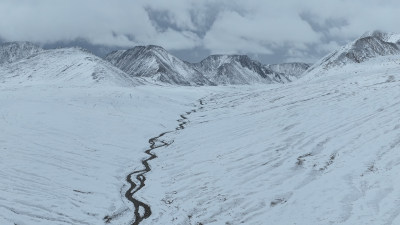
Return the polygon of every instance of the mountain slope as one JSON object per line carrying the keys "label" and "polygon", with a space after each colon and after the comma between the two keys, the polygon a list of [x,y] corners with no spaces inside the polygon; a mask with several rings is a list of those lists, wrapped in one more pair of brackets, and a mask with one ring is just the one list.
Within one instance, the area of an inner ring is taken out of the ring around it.
{"label": "mountain slope", "polygon": [[367,33],[362,36],[358,39],[352,42],[329,54],[316,63],[308,69],[307,74],[319,74],[332,68],[339,67],[349,64],[356,63],[361,63],[375,57],[383,56],[400,54],[400,50],[397,44],[399,37],[398,35],[379,32],[373,32],[371,33]]}
{"label": "mountain slope", "polygon": [[134,77],[143,77],[158,82],[179,85],[210,85],[214,84],[211,82],[198,71],[189,64],[182,61],[176,57],[170,54],[164,49],[158,46],[148,45],[150,46],[138,46],[128,50],[123,50],[115,51],[107,55],[105,58],[107,60],[117,67]]}
{"label": "mountain slope", "polygon": [[43,51],[43,49],[36,45],[32,43],[28,42],[7,42],[9,43],[4,43],[0,45],[0,65],[8,63],[11,63],[36,54],[42,51]]}
{"label": "mountain slope", "polygon": [[400,184],[398,177],[400,170],[400,78],[399,55],[376,57],[361,64],[349,64],[330,74],[329,79],[317,79],[311,82],[294,82],[289,84],[247,88],[237,87],[231,88],[232,92],[216,92],[202,100],[203,108],[187,117],[191,122],[182,132],[167,134],[164,140],[174,140],[173,144],[156,152],[160,160],[152,161],[152,174],[146,182],[146,188],[139,195],[152,206],[153,216],[142,224],[255,224],[259,225],[268,224],[284,225],[291,224],[307,225],[312,224],[340,224],[344,225],[363,224],[377,225],[386,224],[400,224],[400,211],[397,203],[400,198]]}
{"label": "mountain slope", "polygon": [[0,72],[0,83],[45,84],[72,85],[78,85],[109,84],[123,86],[130,86],[144,83],[137,78],[132,78],[122,71],[100,58],[90,53],[78,48],[68,48],[66,49],[56,49],[43,51],[26,59],[21,60],[14,63],[3,65]]}
{"label": "mountain slope", "polygon": [[200,71],[209,79],[215,83],[224,85],[229,84],[249,84],[264,83],[268,84],[273,83],[282,83],[289,82],[289,80],[284,74],[278,73],[264,66],[260,63],[251,59],[245,55],[211,55],[205,59],[200,62],[193,65]]}
{"label": "mountain slope", "polygon": [[267,67],[274,71],[278,73],[284,74],[284,75],[292,80],[300,78],[305,71],[310,68],[310,65],[311,64],[294,62],[295,63],[289,63],[275,64],[267,65]]}

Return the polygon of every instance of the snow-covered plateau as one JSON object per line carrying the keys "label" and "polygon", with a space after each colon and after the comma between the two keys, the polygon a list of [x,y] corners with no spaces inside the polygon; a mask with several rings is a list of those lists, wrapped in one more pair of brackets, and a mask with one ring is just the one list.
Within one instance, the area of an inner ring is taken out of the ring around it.
{"label": "snow-covered plateau", "polygon": [[362,61],[312,68],[312,72],[294,82],[268,84],[228,86],[158,86],[129,75],[101,59],[76,49],[43,51],[24,60],[0,67],[0,225],[77,224],[120,224],[233,225],[237,224],[284,225],[364,224],[379,225],[400,224],[400,86],[400,56],[396,54],[377,54]]}

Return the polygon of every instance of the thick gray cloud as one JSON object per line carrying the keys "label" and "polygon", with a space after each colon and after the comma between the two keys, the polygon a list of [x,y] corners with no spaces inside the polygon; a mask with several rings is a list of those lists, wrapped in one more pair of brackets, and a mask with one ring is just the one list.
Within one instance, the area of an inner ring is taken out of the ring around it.
{"label": "thick gray cloud", "polygon": [[49,46],[80,44],[86,47],[96,49],[97,53],[101,54],[110,49],[131,47],[137,45],[155,44],[162,46],[184,59],[191,61],[197,61],[209,54],[248,54],[266,63],[272,63],[284,61],[312,61],[368,31],[377,29],[392,32],[400,32],[396,22],[400,20],[400,2],[392,0],[379,1],[371,0],[334,0],[330,1],[310,0],[305,1],[291,0],[278,1],[266,0],[156,0],[43,0],[34,1],[28,0],[1,0],[0,5],[0,36],[3,41],[31,41]]}

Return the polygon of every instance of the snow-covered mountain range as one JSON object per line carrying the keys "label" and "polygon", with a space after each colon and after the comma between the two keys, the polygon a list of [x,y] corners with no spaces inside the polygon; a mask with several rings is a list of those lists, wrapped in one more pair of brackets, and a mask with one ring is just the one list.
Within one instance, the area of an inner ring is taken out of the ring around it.
{"label": "snow-covered mountain range", "polygon": [[[308,69],[309,65],[302,63],[290,63],[271,65],[264,65],[245,55],[212,55],[197,63],[191,63],[183,61],[169,53],[161,47],[152,45],[146,46],[138,46],[131,49],[114,51],[107,55],[104,60],[82,49],[77,48],[44,50],[36,45],[28,42],[12,42],[0,45],[0,64],[5,68],[1,71],[4,75],[0,77],[1,82],[17,81],[19,76],[22,82],[36,80],[45,74],[50,77],[43,79],[47,81],[56,79],[60,81],[64,73],[71,77],[66,79],[70,81],[74,80],[79,73],[85,74],[85,79],[92,77],[92,81],[113,80],[128,85],[132,82],[137,83],[148,82],[150,83],[189,86],[236,85],[255,84],[287,83],[297,79]],[[89,68],[82,69],[77,67],[90,64]],[[63,69],[69,67],[68,71]],[[30,78],[25,80],[24,76]],[[73,72],[74,67],[77,71]]]}
{"label": "snow-covered mountain range", "polygon": [[[12,71],[17,72],[21,70],[29,71],[33,64],[42,69],[50,64],[45,61],[49,61],[61,64],[56,68],[63,68],[75,65],[83,65],[77,62],[79,57],[87,61],[92,59],[102,65],[102,69],[92,68],[92,78],[97,81],[110,79],[115,81],[116,77],[123,83],[142,83],[146,81],[150,83],[193,86],[260,84],[287,83],[299,79],[304,76],[309,77],[319,76],[331,69],[333,69],[354,63],[360,63],[379,56],[395,55],[400,53],[399,46],[400,35],[375,31],[366,33],[354,41],[329,54],[313,65],[302,63],[289,63],[264,65],[245,55],[212,55],[197,63],[191,63],[183,61],[169,53],[161,47],[152,45],[146,46],[138,46],[131,49],[111,52],[105,58],[109,63],[83,50],[45,50],[29,42],[13,42],[0,45],[0,64],[4,67],[2,81],[28,74],[30,81],[39,76],[29,73],[19,73],[14,76]],[[26,64],[19,63],[12,65],[14,63],[25,59]],[[36,68],[30,72],[42,73]],[[106,73],[104,68],[114,71],[111,73]],[[58,75],[62,75],[62,71],[58,71]],[[70,57],[72,55],[78,58]]]}
{"label": "snow-covered mountain range", "polygon": [[135,77],[144,77],[149,78],[157,82],[167,83],[177,85],[201,85],[254,84],[258,83],[262,84],[279,83],[286,83],[298,78],[308,68],[307,64],[293,63],[295,64],[268,65],[264,65],[252,59],[245,55],[212,55],[198,63],[189,63],[181,60],[167,52],[166,50],[159,46],[139,46],[132,49],[115,51],[107,55],[105,59],[127,73]]}
{"label": "snow-covered mountain range", "polygon": [[145,83],[140,78],[132,77],[128,75],[108,62],[80,48],[69,48],[61,49],[43,50],[29,43],[17,43],[6,44],[5,47],[0,47],[1,56],[0,60],[6,62],[0,68],[0,82],[14,84],[39,84],[53,84],[83,86],[98,84],[111,84],[119,86],[133,86]]}
{"label": "snow-covered mountain range", "polygon": [[43,49],[36,45],[29,42],[9,42],[0,45],[0,65],[8,63],[11,63],[38,53],[42,51],[43,51]]}

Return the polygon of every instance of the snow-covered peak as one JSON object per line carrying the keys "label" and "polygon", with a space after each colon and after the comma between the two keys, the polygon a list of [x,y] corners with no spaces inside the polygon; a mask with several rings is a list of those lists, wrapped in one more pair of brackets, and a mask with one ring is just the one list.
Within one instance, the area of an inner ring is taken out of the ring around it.
{"label": "snow-covered peak", "polygon": [[290,63],[274,64],[268,65],[269,68],[278,73],[281,73],[288,77],[292,80],[300,78],[305,71],[310,67],[310,64],[297,62],[292,62],[294,63]]}
{"label": "snow-covered peak", "polygon": [[107,55],[105,58],[107,60],[117,67],[134,77],[144,77],[157,83],[164,83],[178,85],[212,85],[212,83],[191,65],[170,54],[162,47],[153,45],[149,45],[147,46],[138,46],[131,49],[115,51]]}
{"label": "snow-covered peak", "polygon": [[394,43],[398,43],[400,40],[400,34],[396,33],[390,33],[379,31],[370,31],[365,33],[359,38],[371,37],[375,37],[387,42]]}
{"label": "snow-covered peak", "polygon": [[102,85],[133,86],[143,83],[139,78],[132,78],[122,71],[100,58],[86,51],[79,48],[65,48],[63,49],[57,49],[42,51],[30,57],[13,63],[5,64],[0,72],[0,83],[23,84],[53,84],[63,86],[88,86],[101,84]]}
{"label": "snow-covered peak", "polygon": [[283,83],[291,81],[282,74],[276,72],[256,61],[252,59],[246,55],[211,55],[200,62],[193,65],[200,71],[209,79],[215,83],[225,85],[230,84],[239,85],[243,84],[270,83]]}
{"label": "snow-covered peak", "polygon": [[374,32],[368,32],[361,36],[361,37],[331,53],[326,56],[309,68],[307,72],[308,76],[311,74],[319,75],[323,73],[332,68],[346,66],[344,65],[355,63],[361,63],[373,58],[383,56],[393,55],[400,54],[399,46],[396,44],[400,37],[400,35],[394,34],[390,34],[376,31]]}
{"label": "snow-covered peak", "polygon": [[224,55],[221,54],[217,55],[211,55],[199,62],[205,64],[216,63],[220,65],[221,65],[225,63],[230,63],[235,61],[242,62],[246,62],[253,61],[251,58],[246,55]]}
{"label": "snow-covered peak", "polygon": [[0,65],[3,64],[10,63],[29,57],[42,51],[43,51],[43,49],[36,45],[32,43],[28,42],[8,42],[0,45]]}

